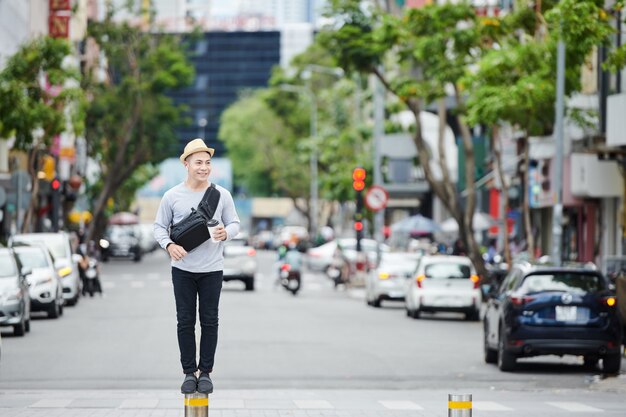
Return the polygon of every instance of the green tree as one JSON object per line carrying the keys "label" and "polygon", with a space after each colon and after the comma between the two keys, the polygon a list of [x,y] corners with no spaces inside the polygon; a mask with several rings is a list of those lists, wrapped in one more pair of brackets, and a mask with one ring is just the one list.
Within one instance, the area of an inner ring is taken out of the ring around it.
{"label": "green tree", "polygon": [[[602,7],[603,2],[594,0],[562,0],[558,3],[546,2],[541,10],[526,6],[518,9],[514,14],[502,19],[491,19],[492,25],[506,28],[507,36],[499,39],[499,47],[489,50],[480,61],[476,71],[465,79],[470,93],[468,101],[468,117],[471,123],[495,127],[501,123],[509,123],[523,134],[525,142],[523,180],[522,189],[527,189],[529,156],[527,137],[536,135],[541,136],[553,134],[555,114],[557,42],[562,37],[566,44],[566,59],[565,90],[567,97],[581,89],[581,69],[596,46],[606,44],[614,32],[610,25],[609,14]],[[524,213],[529,256],[534,255],[534,242],[530,224],[530,212],[527,193],[524,193]]]}
{"label": "green tree", "polygon": [[[454,4],[434,5],[405,10],[403,15],[387,11],[370,4],[369,8],[364,7],[364,3],[356,0],[332,0],[330,12],[336,23],[319,34],[322,42],[345,70],[375,75],[388,92],[398,97],[413,114],[416,128],[413,137],[418,153],[419,164],[434,193],[442,202],[459,224],[459,234],[468,249],[469,255],[481,274],[485,275],[484,262],[473,233],[473,215],[476,206],[475,175],[476,170],[472,137],[466,118],[465,101],[461,82],[469,67],[481,57],[486,46],[500,35],[497,31],[486,30],[469,4]],[[438,166],[442,177],[435,176],[430,160],[431,153],[422,133],[419,115],[428,103],[439,103],[439,115],[442,126],[447,117],[447,110],[442,100],[447,96],[447,91],[452,91],[455,104],[454,116],[461,132],[461,150],[465,156],[465,171],[458,175],[465,178],[467,197],[462,199],[445,163],[444,130],[440,129]]]}
{"label": "green tree", "polygon": [[107,60],[107,75],[104,83],[97,79],[95,71],[85,77],[84,87],[88,92],[90,99],[86,122],[86,136],[89,152],[99,164],[103,179],[96,189],[97,195],[94,200],[93,220],[88,233],[90,239],[100,232],[106,223],[105,212],[109,198],[117,199],[117,193],[121,192],[122,198],[142,185],[134,177],[136,170],[147,164],[155,164],[178,152],[178,145],[173,128],[183,122],[182,114],[183,108],[174,104],[172,99],[166,95],[169,90],[186,86],[193,81],[194,71],[177,36],[166,34],[155,34],[113,19],[115,11],[110,5],[102,22],[91,21],[88,26],[88,35],[99,45]]}
{"label": "green tree", "polygon": [[14,148],[28,153],[28,171],[32,180],[31,201],[22,224],[22,232],[33,231],[34,214],[39,207],[39,183],[37,174],[40,169],[40,155],[49,151],[53,138],[63,132],[69,131],[79,135],[83,129],[83,94],[81,89],[77,88],[80,73],[63,62],[70,55],[71,49],[68,41],[46,37],[40,37],[25,44],[9,59],[6,66],[0,73],[0,138],[15,137]]}

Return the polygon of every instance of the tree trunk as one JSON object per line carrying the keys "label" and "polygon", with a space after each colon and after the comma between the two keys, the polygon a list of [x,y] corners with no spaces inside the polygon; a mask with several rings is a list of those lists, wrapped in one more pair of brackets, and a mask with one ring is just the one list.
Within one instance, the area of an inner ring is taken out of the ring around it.
{"label": "tree trunk", "polygon": [[524,170],[523,175],[523,185],[522,189],[523,201],[523,214],[526,237],[527,249],[529,259],[534,259],[535,247],[530,215],[530,202],[529,200],[530,196],[528,186],[529,188],[529,141],[527,136],[525,139],[523,161]]}
{"label": "tree trunk", "polygon": [[493,148],[497,172],[501,186],[500,194],[500,198],[504,203],[499,206],[503,208],[499,214],[499,220],[503,241],[503,252],[505,261],[508,265],[512,265],[512,260],[511,256],[508,231],[507,216],[509,205],[508,195],[509,193],[508,185],[506,181],[502,164],[502,145],[499,130],[496,125],[493,130],[493,140],[494,138]]}
{"label": "tree trunk", "polygon": [[[39,183],[37,166],[38,164],[37,152],[38,145],[35,143],[29,154],[27,172],[29,173],[31,180],[31,192],[30,203],[25,211],[21,227],[21,233],[28,233],[34,231],[33,225],[35,214],[39,207]],[[20,214],[18,211],[18,218]]]}

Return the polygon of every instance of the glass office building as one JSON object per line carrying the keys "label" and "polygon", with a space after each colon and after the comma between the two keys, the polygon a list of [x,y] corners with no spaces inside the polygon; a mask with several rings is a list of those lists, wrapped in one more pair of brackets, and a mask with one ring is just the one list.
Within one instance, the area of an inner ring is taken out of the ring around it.
{"label": "glass office building", "polygon": [[226,153],[223,144],[217,140],[220,118],[223,111],[238,98],[238,93],[243,89],[266,87],[271,73],[272,67],[280,63],[280,31],[265,31],[263,32],[207,32],[199,39],[191,43],[191,60],[195,66],[196,76],[193,84],[186,88],[174,91],[171,95],[177,103],[185,104],[188,108],[189,125],[179,127],[176,132],[179,140],[179,153],[189,140],[198,137],[204,137],[208,144],[216,149],[216,156],[224,157]]}

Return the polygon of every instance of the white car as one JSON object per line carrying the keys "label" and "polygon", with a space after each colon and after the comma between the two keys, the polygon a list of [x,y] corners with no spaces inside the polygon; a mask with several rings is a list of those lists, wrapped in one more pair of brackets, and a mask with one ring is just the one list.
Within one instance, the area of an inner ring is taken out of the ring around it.
{"label": "white car", "polygon": [[231,240],[224,242],[224,259],[223,280],[226,282],[233,280],[238,280],[244,282],[246,291],[253,291],[255,286],[255,276],[257,269],[256,251],[253,247],[249,246],[245,235],[241,233],[238,236]]}
{"label": "white car", "polygon": [[29,284],[29,290],[31,305],[31,311],[42,311],[47,312],[49,318],[58,318],[63,312],[63,287],[59,276],[49,251],[43,246],[37,245],[35,246],[14,246],[14,251],[24,274]]}
{"label": "white car", "polygon": [[407,316],[418,318],[422,312],[464,312],[468,320],[478,320],[481,300],[481,294],[479,286],[479,278],[469,258],[461,256],[429,255],[420,259],[412,279],[406,280],[406,293],[405,304]]}
{"label": "white car", "polygon": [[56,233],[30,233],[13,235],[10,240],[10,245],[20,242],[28,245],[35,244],[42,244],[49,250],[53,257],[55,262],[55,267],[61,277],[63,288],[63,296],[68,305],[75,305],[79,299],[82,286],[79,274],[77,261],[73,258],[71,245],[69,235],[63,231]]}
{"label": "white car", "polygon": [[384,252],[381,257],[381,261],[377,267],[370,270],[365,281],[366,293],[366,301],[369,306],[380,307],[383,300],[393,300],[402,301],[405,299],[406,281],[412,277],[421,254],[413,252]]}
{"label": "white car", "polygon": [[[356,260],[356,238],[340,238],[326,243],[318,247],[308,249],[306,253],[306,265],[312,271],[316,271],[325,272],[331,264],[335,255],[336,250],[339,244],[347,259],[353,262]],[[367,253],[370,263],[375,267],[377,252],[377,241],[370,239],[361,239],[362,250]],[[380,244],[381,252],[389,252],[389,247],[385,244]]]}

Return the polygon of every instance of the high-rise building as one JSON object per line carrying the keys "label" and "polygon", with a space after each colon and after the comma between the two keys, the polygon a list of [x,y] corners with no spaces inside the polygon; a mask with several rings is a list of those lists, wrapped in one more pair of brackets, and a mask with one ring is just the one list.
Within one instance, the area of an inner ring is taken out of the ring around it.
{"label": "high-rise building", "polygon": [[176,132],[179,142],[180,152],[189,140],[196,137],[203,137],[216,148],[216,155],[225,156],[225,150],[222,143],[216,140],[222,111],[236,100],[240,91],[247,88],[260,88],[266,86],[270,76],[272,67],[280,63],[280,31],[250,32],[239,32],[207,32],[194,43],[191,60],[195,67],[196,75],[193,85],[173,92],[172,96],[176,102],[186,105],[189,109],[187,116],[191,119],[191,125],[179,127]]}

